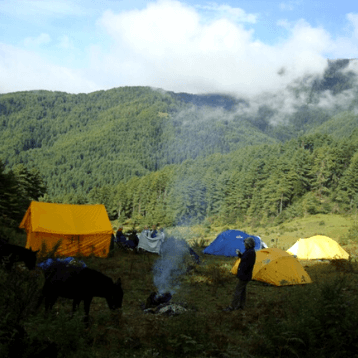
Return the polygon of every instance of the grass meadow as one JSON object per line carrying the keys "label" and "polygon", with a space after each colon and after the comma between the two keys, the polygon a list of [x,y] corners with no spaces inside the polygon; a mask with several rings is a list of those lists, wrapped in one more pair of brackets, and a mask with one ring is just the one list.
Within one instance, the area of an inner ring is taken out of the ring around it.
{"label": "grass meadow", "polygon": [[357,313],[358,279],[357,244],[348,234],[354,219],[330,215],[321,215],[305,219],[297,220],[276,227],[258,228],[236,228],[259,236],[270,246],[288,249],[297,239],[319,234],[326,235],[342,243],[352,258],[342,266],[333,261],[301,262],[314,283],[305,285],[276,287],[255,281],[248,283],[247,306],[243,311],[225,312],[221,310],[230,304],[237,279],[229,272],[236,259],[202,254],[203,248],[215,238],[217,234],[228,228],[179,228],[180,235],[172,230],[171,234],[185,237],[200,257],[201,264],[190,263],[190,270],[180,276],[180,284],[171,301],[183,304],[187,311],[177,316],[167,316],[143,312],[141,306],[152,291],[156,291],[153,281],[153,266],[159,255],[148,253],[137,253],[116,248],[108,258],[82,258],[88,266],[98,270],[115,279],[121,277],[124,293],[123,308],[114,314],[108,309],[105,299],[95,297],[91,306],[91,325],[87,328],[82,324],[83,305],[74,317],[70,320],[71,301],[59,298],[51,315],[45,318],[43,307],[36,311],[35,306],[39,288],[43,283],[42,273],[16,270],[10,274],[3,272],[0,283],[2,292],[0,306],[3,321],[0,325],[0,357],[9,357],[59,357],[248,357],[357,357],[358,348]]}

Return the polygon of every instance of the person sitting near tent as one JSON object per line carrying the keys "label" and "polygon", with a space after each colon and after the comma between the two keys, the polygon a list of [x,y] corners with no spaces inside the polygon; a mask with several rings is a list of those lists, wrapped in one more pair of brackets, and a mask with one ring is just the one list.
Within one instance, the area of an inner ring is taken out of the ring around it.
{"label": "person sitting near tent", "polygon": [[147,225],[145,225],[143,231],[142,230],[141,234],[147,237],[151,236],[150,235],[150,231]]}
{"label": "person sitting near tent", "polygon": [[137,231],[133,228],[131,232],[130,231],[128,235],[128,239],[127,243],[126,243],[129,248],[133,249],[137,247],[139,242],[139,239],[137,235]]}
{"label": "person sitting near tent", "polygon": [[156,225],[153,225],[152,228],[150,236],[151,238],[155,238],[157,236],[158,232],[156,228]]}
{"label": "person sitting near tent", "polygon": [[163,227],[158,227],[158,231],[157,236],[160,237],[160,238],[163,242],[165,238],[165,234],[164,229]]}
{"label": "person sitting near tent", "polygon": [[125,235],[123,233],[123,228],[124,227],[120,226],[117,231],[116,236],[115,242],[120,246],[125,246],[126,244],[127,239]]}
{"label": "person sitting near tent", "polygon": [[244,309],[246,300],[246,287],[248,283],[252,278],[252,274],[254,266],[256,260],[255,243],[254,239],[251,237],[244,239],[245,251],[246,252],[242,253],[237,249],[238,256],[241,260],[238,269],[237,273],[237,277],[239,281],[236,287],[233,299],[231,305],[227,307],[224,311],[231,311],[239,309]]}
{"label": "person sitting near tent", "polygon": [[151,232],[148,227],[146,224],[143,229],[139,234],[138,237],[140,242],[141,239],[144,240],[148,238],[150,238]]}
{"label": "person sitting near tent", "polygon": [[151,231],[147,230],[147,227],[140,233],[139,238],[138,250],[139,252],[144,251],[160,254],[161,246],[163,242],[165,239],[165,235],[164,230],[161,230],[157,231],[157,229],[156,225],[153,225],[153,230]]}

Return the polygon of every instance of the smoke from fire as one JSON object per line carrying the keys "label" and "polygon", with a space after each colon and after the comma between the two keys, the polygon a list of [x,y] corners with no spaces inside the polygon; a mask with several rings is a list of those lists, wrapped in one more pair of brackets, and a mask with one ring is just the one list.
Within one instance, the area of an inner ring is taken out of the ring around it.
{"label": "smoke from fire", "polygon": [[174,294],[180,285],[180,277],[186,270],[185,264],[187,256],[190,256],[189,251],[189,245],[183,239],[179,239],[172,237],[168,237],[163,243],[161,249],[161,256],[154,264],[153,270],[154,282],[155,285],[159,294],[163,294],[167,292]]}

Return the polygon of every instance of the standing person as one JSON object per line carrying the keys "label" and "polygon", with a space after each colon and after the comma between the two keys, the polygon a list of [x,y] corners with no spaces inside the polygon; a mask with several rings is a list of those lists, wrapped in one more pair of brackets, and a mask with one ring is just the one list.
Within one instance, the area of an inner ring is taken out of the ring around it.
{"label": "standing person", "polygon": [[246,287],[248,283],[252,278],[252,273],[256,258],[255,245],[255,240],[251,237],[244,239],[245,251],[246,252],[242,253],[237,249],[238,256],[241,260],[238,269],[237,273],[237,277],[239,281],[236,286],[234,296],[231,305],[224,309],[224,311],[231,311],[239,309],[244,309],[246,301]]}

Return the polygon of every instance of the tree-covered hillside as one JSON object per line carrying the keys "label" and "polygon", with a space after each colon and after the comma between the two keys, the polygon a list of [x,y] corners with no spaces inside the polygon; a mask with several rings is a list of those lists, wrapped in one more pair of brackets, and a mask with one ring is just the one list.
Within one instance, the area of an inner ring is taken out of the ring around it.
{"label": "tree-covered hillside", "polygon": [[88,95],[73,95],[57,92],[24,92],[0,96],[0,121],[1,125],[0,140],[0,156],[10,168],[19,162],[29,167],[39,167],[46,180],[51,194],[60,195],[72,189],[86,193],[94,187],[117,183],[135,176],[142,176],[174,163],[180,163],[186,159],[210,155],[214,153],[226,153],[244,146],[265,142],[274,143],[273,139],[264,134],[248,121],[235,118],[228,120],[226,116],[235,116],[220,108],[212,110],[207,106],[199,107],[176,100],[174,95],[147,88],[120,88],[107,91],[92,93]]}
{"label": "tree-covered hillside", "polygon": [[[210,224],[239,225],[244,222],[256,225],[271,222],[282,222],[291,218],[320,213],[345,213],[358,207],[358,129],[351,136],[342,140],[335,140],[329,136],[320,134],[305,136],[290,140],[284,144],[249,146],[228,154],[215,154],[206,158],[185,161],[181,164],[169,166],[140,178],[133,178],[126,183],[122,182],[115,186],[108,186],[92,190],[89,195],[89,203],[104,203],[111,217],[125,221],[130,219],[137,223],[146,224],[157,221],[166,225],[172,225],[192,221]],[[70,202],[72,197],[66,197]]]}
{"label": "tree-covered hillside", "polygon": [[323,76],[299,79],[281,91],[261,95],[255,98],[239,98],[234,95],[211,94],[207,95],[180,94],[144,87],[128,87],[77,95],[59,92],[35,91],[4,94],[0,96],[0,158],[8,171],[20,163],[28,170],[38,170],[47,186],[47,194],[43,200],[75,203],[100,202],[106,204],[110,217],[135,218],[141,222],[154,220],[171,224],[190,219],[202,221],[209,218],[226,222],[250,218],[272,218],[299,215],[320,210],[346,210],[356,205],[354,172],[356,164],[357,134],[354,130],[358,124],[358,94],[355,73],[350,70],[350,61],[329,61]]}

